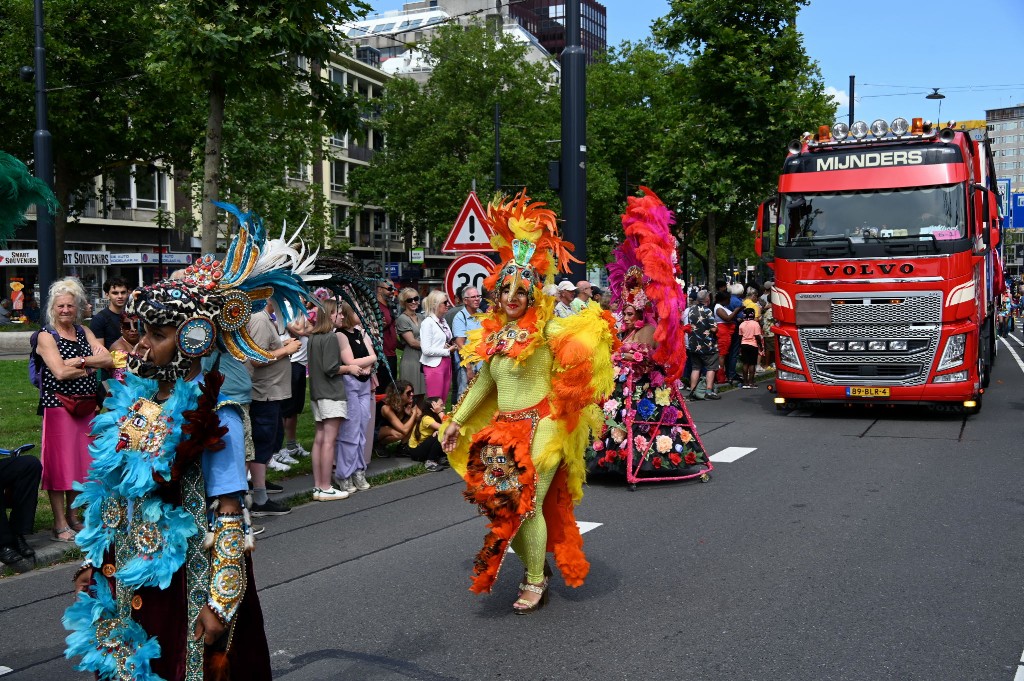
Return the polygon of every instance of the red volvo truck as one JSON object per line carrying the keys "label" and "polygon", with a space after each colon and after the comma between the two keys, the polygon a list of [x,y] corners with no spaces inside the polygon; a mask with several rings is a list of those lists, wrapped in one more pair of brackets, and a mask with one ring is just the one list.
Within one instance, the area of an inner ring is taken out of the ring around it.
{"label": "red volvo truck", "polygon": [[808,403],[922,404],[956,406],[970,413],[978,411],[995,356],[997,300],[1005,284],[996,247],[999,241],[998,201],[994,166],[985,131],[966,131],[898,118],[890,123],[883,120],[820,127],[818,134],[790,144],[776,195],[758,207],[755,249],[774,272],[775,286],[770,298],[774,308],[777,378],[774,386],[778,408]]}

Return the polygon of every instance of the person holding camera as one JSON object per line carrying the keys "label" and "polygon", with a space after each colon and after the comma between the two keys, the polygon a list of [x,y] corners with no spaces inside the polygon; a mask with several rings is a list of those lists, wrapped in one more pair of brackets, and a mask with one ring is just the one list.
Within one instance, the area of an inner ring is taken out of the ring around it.
{"label": "person holding camera", "polygon": [[432,291],[423,302],[425,317],[420,329],[421,359],[426,386],[426,394],[446,396],[450,393],[452,374],[452,365],[451,352],[459,348],[453,339],[452,331],[444,319],[444,315],[450,305],[446,294],[441,291]]}

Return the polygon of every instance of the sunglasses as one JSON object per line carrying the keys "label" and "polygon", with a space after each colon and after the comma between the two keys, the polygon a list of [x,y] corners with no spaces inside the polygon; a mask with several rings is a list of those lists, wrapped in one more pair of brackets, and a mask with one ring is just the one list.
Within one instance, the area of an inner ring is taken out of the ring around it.
{"label": "sunglasses", "polygon": [[389,286],[385,286],[381,285],[383,286],[378,286],[378,290],[386,290],[390,292],[394,292],[394,287]]}
{"label": "sunglasses", "polygon": [[417,303],[421,300],[420,299],[417,295],[416,297],[411,297],[406,299],[405,302],[407,303],[412,302]]}
{"label": "sunglasses", "polygon": [[412,390],[408,390],[403,393],[406,396],[410,396],[414,394]]}

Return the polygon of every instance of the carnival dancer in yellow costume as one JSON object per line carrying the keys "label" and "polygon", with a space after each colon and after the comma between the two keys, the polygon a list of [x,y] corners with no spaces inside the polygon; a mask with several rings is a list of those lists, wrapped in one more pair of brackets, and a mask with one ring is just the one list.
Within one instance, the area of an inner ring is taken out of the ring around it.
{"label": "carnival dancer in yellow costume", "polygon": [[614,388],[610,355],[615,346],[614,319],[593,302],[579,314],[564,318],[554,318],[554,276],[558,270],[568,271],[572,246],[559,238],[554,213],[539,203],[531,204],[524,191],[508,202],[500,197],[488,206],[488,218],[495,233],[490,242],[504,262],[483,282],[495,301],[489,312],[480,316],[483,328],[470,332],[462,363],[484,362],[481,369],[443,431],[442,440],[452,466],[468,483],[464,496],[488,516],[490,531],[475,561],[472,592],[490,592],[510,543],[527,570],[513,609],[518,614],[527,614],[546,604],[549,570],[545,556],[550,550],[567,585],[581,586],[589,570],[572,507],[581,500],[585,471],[583,452],[592,431],[600,431],[603,419],[597,403]]}

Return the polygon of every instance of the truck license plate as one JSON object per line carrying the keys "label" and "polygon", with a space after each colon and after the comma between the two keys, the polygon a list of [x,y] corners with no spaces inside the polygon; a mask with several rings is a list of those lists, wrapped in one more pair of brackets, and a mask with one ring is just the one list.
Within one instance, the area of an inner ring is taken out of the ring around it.
{"label": "truck license plate", "polygon": [[846,395],[850,397],[890,397],[890,389],[886,387],[851,386],[846,388]]}

